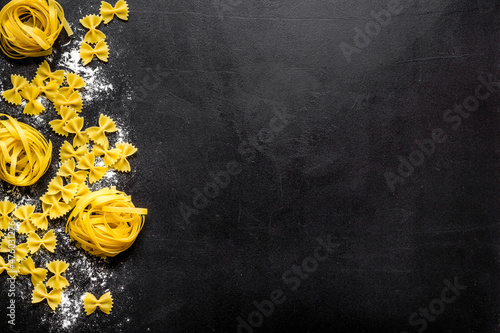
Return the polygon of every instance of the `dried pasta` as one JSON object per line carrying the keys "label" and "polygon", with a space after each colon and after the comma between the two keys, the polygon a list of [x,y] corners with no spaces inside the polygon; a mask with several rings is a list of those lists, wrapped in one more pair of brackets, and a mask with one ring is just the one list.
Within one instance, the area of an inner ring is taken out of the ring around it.
{"label": "dried pasta", "polygon": [[37,252],[42,246],[49,252],[54,253],[56,247],[57,241],[56,237],[52,229],[45,234],[43,238],[41,238],[35,233],[30,233],[28,237],[27,244],[28,242],[29,251],[33,254]]}
{"label": "dried pasta", "polygon": [[68,98],[72,93],[85,87],[87,85],[86,84],[82,77],[74,73],[68,73],[67,76],[67,80],[68,86],[66,87],[62,87],[58,90],[62,95]]}
{"label": "dried pasta", "polygon": [[32,303],[39,303],[46,300],[50,308],[54,311],[59,305],[62,300],[62,291],[54,289],[49,294],[46,287],[43,283],[38,283],[35,287],[33,291],[32,298]]}
{"label": "dried pasta", "polygon": [[21,245],[16,245],[16,241],[14,236],[10,235],[9,235],[3,239],[1,244],[0,247],[0,252],[3,253],[10,253],[13,248],[14,252],[14,256],[15,260],[19,262],[23,260],[28,254],[29,252],[29,248],[27,243],[19,244]]}
{"label": "dried pasta", "polygon": [[64,128],[68,121],[72,119],[77,117],[77,113],[76,112],[73,108],[65,106],[62,106],[60,110],[61,119],[52,120],[49,124],[54,132],[59,135],[64,136],[68,136],[69,132],[67,132]]}
{"label": "dried pasta", "polygon": [[5,270],[12,279],[18,275],[19,271],[19,263],[13,259],[10,261],[5,262],[4,258],[0,256],[0,274],[2,274]]}
{"label": "dried pasta", "polygon": [[66,231],[75,242],[82,248],[93,255],[103,257],[113,257],[129,248],[135,241],[144,224],[144,217],[147,213],[147,209],[136,208],[132,202],[131,197],[122,192],[117,191],[115,187],[111,187],[92,192],[80,198],[68,219],[66,226]]}
{"label": "dried pasta", "polygon": [[42,202],[42,207],[44,212],[49,212],[49,216],[52,220],[60,217],[67,213],[71,208],[69,205],[61,201],[60,202],[61,196],[59,195],[51,195],[47,193],[40,198]]}
{"label": "dried pasta", "polygon": [[55,275],[47,281],[46,286],[51,288],[60,290],[66,288],[69,284],[66,278],[61,275],[69,268],[69,264],[63,261],[52,261],[46,265],[49,271]]}
{"label": "dried pasta", "polygon": [[32,205],[24,205],[26,206],[21,206],[16,209],[13,214],[14,217],[18,220],[22,222],[19,227],[18,232],[21,234],[28,234],[31,232],[36,231],[37,227],[32,224],[31,220],[31,216],[34,212],[36,207]]}
{"label": "dried pasta", "polygon": [[19,274],[22,275],[31,275],[31,281],[33,285],[34,286],[35,286],[44,281],[45,281],[48,271],[46,269],[42,268],[36,268],[32,258],[28,257],[27,259],[21,262],[19,270]]}
{"label": "dried pasta", "polygon": [[56,81],[58,85],[61,85],[64,81],[65,74],[64,70],[59,70],[52,72],[49,65],[47,61],[43,61],[37,70],[36,77],[40,78],[42,82],[46,80],[52,80]]}
{"label": "dried pasta", "polygon": [[89,153],[88,152],[88,146],[84,145],[75,149],[69,142],[65,141],[61,147],[60,152],[60,162],[64,162],[69,159],[74,159],[78,161],[84,156]]}
{"label": "dried pasta", "polygon": [[48,221],[47,217],[49,216],[49,211],[44,211],[46,212],[38,213],[33,213],[31,216],[31,220],[32,224],[36,226],[38,229],[43,230],[47,230],[48,226]]}
{"label": "dried pasta", "polygon": [[2,93],[2,97],[9,103],[15,105],[21,105],[22,103],[21,92],[24,88],[28,86],[29,83],[28,80],[23,77],[19,75],[11,75],[11,81],[13,88],[7,90]]}
{"label": "dried pasta", "polygon": [[[70,178],[70,182],[74,184],[80,185],[85,182],[88,175],[88,171],[84,170],[75,170],[76,164],[75,160],[71,158],[62,164],[57,174],[59,176],[67,178]],[[80,188],[78,187],[77,192]]]}
{"label": "dried pasta", "polygon": [[100,13],[102,17],[105,24],[107,24],[112,20],[115,15],[122,20],[127,21],[129,12],[128,5],[125,0],[118,0],[114,7],[106,1],[101,1]]}
{"label": "dried pasta", "polygon": [[30,126],[20,122],[9,116],[4,114],[0,114],[0,118],[8,118],[0,121],[0,179],[16,186],[28,186],[37,182],[45,173],[50,165],[52,157],[52,143],[44,138],[40,133]]}
{"label": "dried pasta", "polygon": [[63,179],[59,176],[54,177],[49,184],[47,194],[50,195],[60,195],[65,203],[69,203],[75,195],[78,189],[78,184],[74,183],[66,184],[68,185],[63,185]]}
{"label": "dried pasta", "polygon": [[110,167],[120,158],[121,150],[117,148],[109,149],[107,149],[102,146],[98,145],[94,145],[93,147],[93,151],[96,156],[103,156],[103,161],[104,159],[105,166]]}
{"label": "dried pasta", "polygon": [[130,172],[131,168],[127,158],[131,156],[137,152],[137,148],[136,148],[132,145],[128,143],[117,143],[116,146],[120,151],[119,157],[117,161],[113,166],[114,169],[120,172]]}
{"label": "dried pasta", "polygon": [[85,130],[82,130],[84,126],[84,118],[80,117],[78,117],[70,120],[63,128],[66,131],[70,133],[75,135],[73,141],[73,145],[74,147],[78,147],[87,144],[89,140],[88,136],[86,134]]}
{"label": "dried pasta", "polygon": [[36,115],[40,114],[45,111],[45,107],[36,99],[41,95],[41,91],[39,87],[33,85],[29,85],[24,88],[21,92],[22,97],[27,100],[27,102],[24,108],[23,113],[27,115]]}
{"label": "dried pasta", "polygon": [[50,80],[46,85],[45,83],[40,76],[36,76],[31,83],[40,89],[40,93],[43,93],[47,99],[53,102],[55,99],[56,95],[59,91],[59,85],[57,81],[53,80]]}
{"label": "dried pasta", "polygon": [[104,313],[109,315],[112,309],[113,305],[113,301],[110,291],[104,294],[98,299],[92,294],[87,292],[84,297],[83,301],[83,305],[87,315],[89,315],[96,311],[97,307]]}
{"label": "dried pasta", "polygon": [[93,127],[87,128],[86,132],[90,139],[94,142],[104,147],[109,147],[109,142],[106,136],[106,133],[113,133],[118,131],[118,130],[113,120],[109,117],[101,114],[99,120],[99,127]]}
{"label": "dried pasta", "polygon": [[45,56],[51,54],[53,45],[63,28],[64,28],[70,37],[73,33],[68,23],[65,18],[63,9],[57,1],[53,0],[12,0],[4,6],[0,13],[0,48],[8,57],[16,59]]}
{"label": "dried pasta", "polygon": [[78,163],[77,168],[84,170],[89,170],[89,183],[91,184],[95,183],[103,178],[109,168],[105,167],[95,166],[95,154],[92,152],[83,157]]}
{"label": "dried pasta", "polygon": [[88,15],[81,19],[80,22],[85,28],[89,30],[86,34],[84,38],[84,43],[95,44],[102,40],[106,38],[105,34],[96,28],[100,25],[102,21],[102,17],[97,15]]}
{"label": "dried pasta", "polygon": [[94,56],[100,60],[104,62],[108,62],[109,53],[109,49],[107,44],[103,39],[96,44],[95,48],[84,42],[81,43],[80,54],[83,64],[87,65],[93,60]]}
{"label": "dried pasta", "polygon": [[68,97],[60,93],[56,93],[55,95],[54,102],[54,107],[59,115],[60,113],[61,107],[64,106],[70,107],[74,109],[76,111],[80,113],[81,112],[83,107],[83,103],[81,95],[78,91],[74,91]]}
{"label": "dried pasta", "polygon": [[16,207],[16,205],[8,201],[1,201],[0,204],[0,229],[2,230],[6,230],[9,228],[9,224],[12,220],[12,219],[9,215],[13,212]]}

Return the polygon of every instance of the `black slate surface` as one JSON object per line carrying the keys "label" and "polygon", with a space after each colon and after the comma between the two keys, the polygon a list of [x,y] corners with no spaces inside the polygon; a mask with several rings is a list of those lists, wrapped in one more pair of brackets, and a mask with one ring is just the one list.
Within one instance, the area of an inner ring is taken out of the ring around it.
{"label": "black slate surface", "polygon": [[[84,114],[95,121],[102,110],[122,119],[140,153],[132,160],[133,174],[122,177],[118,187],[132,195],[136,205],[150,209],[143,232],[130,250],[102,265],[114,274],[105,285],[117,294],[112,315],[80,316],[68,332],[86,332],[497,332],[499,315],[498,226],[498,154],[499,84],[478,90],[483,99],[472,113],[458,106],[464,102],[473,109],[477,87],[485,80],[499,81],[499,2],[486,0],[402,1],[344,1],[257,0],[163,1],[130,1],[130,20],[105,27],[111,50],[110,64],[101,65],[117,87],[112,98],[87,107]],[[65,331],[57,323],[39,321],[49,308],[19,300],[16,327],[8,326],[5,306],[0,307],[1,330],[19,332]],[[60,1],[73,27],[82,16],[98,12],[99,1]],[[40,60],[10,61],[2,57],[4,88],[10,74],[34,71]],[[411,155],[417,165],[396,179],[401,157],[408,161]],[[326,252],[317,252],[319,239],[333,241],[329,258],[317,262]],[[376,29],[374,14],[392,8],[391,18]],[[259,314],[255,303],[267,304],[274,297],[277,304]],[[373,36],[355,40],[368,24]],[[417,142],[427,142],[427,154],[419,155]],[[393,192],[386,179],[389,171],[397,181]],[[67,37],[62,35],[57,47],[63,52]],[[351,47],[350,63],[341,49]],[[446,280],[460,288],[446,290]],[[434,131],[439,143],[429,144]],[[2,291],[1,302],[7,305],[7,296]]]}

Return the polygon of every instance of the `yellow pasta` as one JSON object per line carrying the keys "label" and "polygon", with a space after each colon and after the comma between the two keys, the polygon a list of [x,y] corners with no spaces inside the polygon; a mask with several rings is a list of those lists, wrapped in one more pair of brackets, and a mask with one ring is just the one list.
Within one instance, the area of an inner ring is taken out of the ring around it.
{"label": "yellow pasta", "polygon": [[46,269],[42,268],[36,268],[32,258],[28,257],[27,259],[23,261],[20,265],[19,274],[22,275],[31,275],[31,281],[33,285],[34,286],[35,286],[44,281],[45,281],[48,271]]}
{"label": "yellow pasta", "polygon": [[49,65],[47,61],[43,61],[37,70],[36,77],[40,78],[42,82],[46,80],[52,80],[56,81],[58,85],[61,85],[64,81],[65,74],[64,70],[59,70],[52,72]]}
{"label": "yellow pasta", "polygon": [[74,109],[75,111],[80,112],[82,111],[83,105],[82,97],[78,91],[74,91],[68,97],[60,93],[56,93],[54,99],[54,107],[59,115],[60,113],[61,107],[64,106],[70,107]]}
{"label": "yellow pasta", "polygon": [[52,261],[46,265],[49,271],[55,275],[47,281],[46,286],[57,290],[61,290],[69,286],[69,284],[66,278],[61,275],[69,268],[69,264],[63,261]]}
{"label": "yellow pasta", "polygon": [[70,120],[77,117],[77,113],[76,112],[73,108],[65,106],[61,106],[60,113],[61,119],[58,119],[50,121],[49,124],[54,132],[59,135],[64,136],[68,136],[69,133],[65,130],[64,131],[64,127],[67,123]]}
{"label": "yellow pasta", "polygon": [[40,76],[37,75],[34,79],[33,78],[32,84],[40,89],[40,92],[44,94],[46,98],[53,102],[55,99],[56,95],[59,91],[59,85],[57,81],[53,80],[50,80],[46,85],[45,83]]}
{"label": "yellow pasta", "polygon": [[57,241],[56,237],[52,229],[46,233],[42,239],[35,233],[30,233],[28,237],[27,243],[31,254],[35,254],[42,246],[49,252],[54,253],[56,247]]}
{"label": "yellow pasta", "polygon": [[39,87],[33,85],[29,85],[24,88],[21,92],[22,97],[27,100],[27,102],[24,108],[23,113],[29,115],[37,115],[45,111],[45,107],[36,99],[40,96],[41,91]]}
{"label": "yellow pasta", "polygon": [[114,7],[106,1],[101,1],[100,13],[102,17],[105,24],[107,24],[112,20],[115,15],[122,20],[127,21],[129,12],[128,5],[125,0],[118,0]]}
{"label": "yellow pasta", "polygon": [[12,89],[7,90],[2,93],[2,97],[9,103],[16,105],[20,105],[22,104],[21,93],[20,93],[24,88],[28,86],[29,83],[28,80],[23,77],[19,75],[11,75],[11,80],[13,87]]}
{"label": "yellow pasta", "polygon": [[[57,175],[62,177],[69,178],[70,178],[70,183],[79,185],[85,182],[88,175],[88,171],[82,170],[75,170],[76,164],[75,160],[72,157],[62,164],[57,174]],[[79,186],[77,191],[81,190],[80,189]]]}
{"label": "yellow pasta", "polygon": [[65,141],[62,146],[60,150],[60,160],[61,162],[65,162],[67,160],[72,158],[78,161],[84,156],[89,153],[88,152],[88,147],[85,145],[79,147],[75,150],[74,148],[69,142]]}
{"label": "yellow pasta", "polygon": [[84,42],[81,43],[80,54],[83,64],[87,65],[93,60],[94,56],[100,60],[104,62],[108,62],[109,53],[109,49],[107,44],[103,39],[96,44],[95,48],[93,48],[88,44]]}
{"label": "yellow pasta", "polygon": [[7,118],[4,120],[0,120],[0,179],[16,186],[28,186],[37,182],[45,173],[50,165],[52,157],[52,143],[48,141],[37,131],[33,128],[16,120],[9,116],[4,114],[0,114],[0,118]]}
{"label": "yellow pasta", "polygon": [[130,172],[131,168],[127,158],[131,156],[137,152],[137,148],[136,148],[132,145],[128,143],[117,143],[116,146],[120,151],[120,153],[119,157],[117,161],[113,166],[114,169],[120,172]]}
{"label": "yellow pasta", "polygon": [[118,131],[118,130],[113,120],[109,117],[101,114],[99,120],[99,127],[93,127],[87,128],[86,132],[90,139],[97,144],[105,147],[109,147],[109,143],[105,133],[113,133]]}
{"label": "yellow pasta", "polygon": [[81,184],[79,184],[77,193],[76,194],[72,201],[68,204],[72,207],[70,208],[73,209],[80,198],[90,193],[90,191],[87,185],[83,183]]}
{"label": "yellow pasta", "polygon": [[60,93],[67,98],[74,92],[77,90],[84,88],[86,84],[82,77],[74,73],[68,73],[67,76],[67,80],[68,86],[66,87],[61,87],[59,90]]}
{"label": "yellow pasta", "polygon": [[84,43],[95,44],[102,40],[106,38],[105,34],[96,28],[100,25],[102,21],[102,17],[95,15],[88,15],[79,21],[85,28],[89,30],[86,34],[84,38]]}
{"label": "yellow pasta", "polygon": [[23,260],[28,254],[29,252],[29,248],[27,243],[25,243],[18,245],[16,243],[15,237],[10,234],[2,240],[2,242],[0,246],[0,252],[3,253],[11,253],[12,249],[14,250],[14,256],[15,260],[19,262]]}
{"label": "yellow pasta", "polygon": [[50,308],[54,311],[59,305],[62,300],[62,294],[63,294],[61,290],[53,290],[48,294],[47,289],[43,283],[38,283],[35,287],[33,291],[32,298],[32,303],[39,303],[46,300]]}
{"label": "yellow pasta", "polygon": [[6,230],[9,228],[9,224],[12,220],[12,219],[9,215],[13,212],[16,207],[16,205],[8,201],[1,201],[0,204],[0,229],[2,230]]}
{"label": "yellow pasta", "polygon": [[50,195],[61,195],[64,202],[68,204],[72,200],[76,193],[78,188],[78,185],[74,183],[71,183],[64,186],[62,178],[59,176],[54,177],[49,184],[47,194]]}
{"label": "yellow pasta", "polygon": [[121,150],[117,148],[109,149],[104,148],[103,146],[98,145],[94,145],[93,147],[93,151],[96,156],[103,156],[105,166],[109,167],[111,166],[120,158]]}
{"label": "yellow pasta", "polygon": [[8,57],[16,59],[45,56],[52,53],[52,47],[63,27],[70,37],[73,33],[68,23],[65,18],[63,9],[57,1],[53,0],[12,0],[5,5],[0,13],[0,46],[2,50]]}
{"label": "yellow pasta", "polygon": [[2,274],[5,270],[12,279],[18,275],[19,271],[19,263],[13,259],[9,261],[5,262],[4,258],[0,256],[0,274]]}
{"label": "yellow pasta", "polygon": [[93,255],[103,257],[113,257],[129,248],[135,241],[144,224],[145,215],[147,214],[147,209],[136,208],[132,202],[131,197],[122,192],[117,191],[115,187],[111,187],[92,192],[80,198],[68,219],[66,226],[66,231],[77,244],[86,251]]}
{"label": "yellow pasta", "polygon": [[18,232],[21,234],[28,234],[31,232],[36,231],[37,227],[32,224],[31,220],[31,216],[34,212],[35,210],[35,206],[31,205],[27,205],[25,206],[21,206],[16,209],[13,214],[14,217],[18,220],[22,222],[19,227]]}
{"label": "yellow pasta", "polygon": [[83,302],[84,308],[87,315],[89,315],[96,311],[97,307],[104,313],[109,315],[112,309],[113,305],[113,301],[110,291],[104,294],[98,299],[92,294],[87,292],[84,297]]}
{"label": "yellow pasta", "polygon": [[73,145],[74,147],[78,147],[87,144],[89,140],[88,136],[86,134],[85,130],[82,131],[82,130],[84,126],[84,118],[80,117],[78,117],[70,120],[63,128],[66,131],[70,133],[75,135],[73,141]]}
{"label": "yellow pasta", "polygon": [[89,170],[89,183],[91,184],[95,183],[103,178],[109,168],[105,167],[95,166],[95,156],[93,152],[91,152],[83,157],[78,163],[77,168],[84,170]]}
{"label": "yellow pasta", "polygon": [[60,202],[61,196],[59,195],[50,195],[46,193],[40,199],[42,202],[42,207],[44,212],[48,211],[50,219],[55,219],[60,217],[67,213],[71,208],[69,205],[61,201]]}
{"label": "yellow pasta", "polygon": [[47,230],[48,226],[48,221],[47,217],[49,216],[49,211],[45,211],[47,212],[37,213],[33,213],[31,216],[31,220],[32,224],[36,226],[38,229],[43,230]]}

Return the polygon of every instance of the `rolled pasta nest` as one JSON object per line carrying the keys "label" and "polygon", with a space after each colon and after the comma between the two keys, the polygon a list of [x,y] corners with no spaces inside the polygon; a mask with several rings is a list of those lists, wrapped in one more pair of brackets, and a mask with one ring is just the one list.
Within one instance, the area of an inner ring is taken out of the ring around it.
{"label": "rolled pasta nest", "polygon": [[133,244],[142,228],[147,210],[140,208],[136,208],[132,202],[130,197],[123,192],[117,191],[115,187],[111,187],[92,192],[80,198],[68,219],[66,227],[66,231],[75,242],[76,240],[78,246],[93,255],[101,257],[113,257],[129,248]]}
{"label": "rolled pasta nest", "polygon": [[12,0],[6,4],[0,12],[0,46],[3,52],[9,57],[15,59],[44,56],[48,55],[52,53],[52,47],[63,28],[64,28],[70,37],[73,33],[69,25],[65,18],[63,9],[57,1],[53,0]]}
{"label": "rolled pasta nest", "polygon": [[37,130],[26,124],[19,122],[15,119],[5,114],[0,114],[0,179],[16,186],[29,186],[35,183],[45,174],[49,167],[52,159],[52,143],[44,138]]}

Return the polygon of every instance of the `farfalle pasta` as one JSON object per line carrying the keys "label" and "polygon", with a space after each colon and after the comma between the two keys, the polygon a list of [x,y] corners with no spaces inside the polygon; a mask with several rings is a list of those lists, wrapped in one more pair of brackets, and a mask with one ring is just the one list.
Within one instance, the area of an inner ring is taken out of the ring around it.
{"label": "farfalle pasta", "polygon": [[60,152],[60,160],[61,162],[65,162],[67,160],[72,158],[78,161],[84,156],[89,153],[88,148],[86,145],[81,146],[76,149],[68,142],[66,140],[61,147]]}
{"label": "farfalle pasta", "polygon": [[108,62],[109,52],[109,48],[107,44],[103,39],[96,44],[95,48],[92,48],[92,46],[84,42],[81,43],[80,56],[84,65],[87,65],[93,60],[94,56],[100,60],[104,62]]}
{"label": "farfalle pasta", "polygon": [[61,107],[66,106],[66,107],[70,107],[72,108],[79,113],[81,112],[83,107],[83,103],[81,95],[78,91],[74,91],[68,97],[60,93],[56,93],[55,95],[54,102],[54,106],[58,114],[60,114]]}
{"label": "farfalle pasta", "polygon": [[43,238],[40,238],[37,234],[33,232],[29,234],[27,242],[31,254],[35,254],[40,248],[40,247],[44,247],[48,252],[54,253],[56,247],[57,241],[56,237],[52,229],[45,234]]}
{"label": "farfalle pasta", "polygon": [[76,164],[75,160],[71,158],[62,164],[57,173],[57,175],[62,177],[69,178],[71,183],[80,185],[85,182],[89,173],[88,171],[84,170],[75,170]]}
{"label": "farfalle pasta", "polygon": [[102,17],[97,15],[93,15],[88,15],[81,19],[80,22],[85,28],[89,30],[86,34],[84,38],[84,43],[95,44],[102,40],[106,38],[105,34],[96,28],[102,23]]}
{"label": "farfalle pasta", "polygon": [[37,285],[45,280],[47,276],[48,271],[46,269],[42,268],[36,268],[32,258],[28,257],[27,259],[21,262],[19,269],[19,274],[22,275],[31,275],[31,281],[33,285],[34,286],[38,286]]}
{"label": "farfalle pasta", "polygon": [[74,183],[70,183],[66,185],[63,184],[63,180],[60,176],[56,176],[56,177],[52,179],[48,186],[47,195],[60,195],[63,201],[67,204],[72,200],[76,193],[78,189],[78,184]]}
{"label": "farfalle pasta", "polygon": [[9,216],[14,210],[17,206],[11,202],[7,201],[1,201],[0,204],[0,229],[2,230],[6,230],[9,228],[9,224],[12,220],[13,219]]}
{"label": "farfalle pasta", "polygon": [[63,261],[52,261],[46,265],[49,271],[55,275],[47,281],[46,286],[52,288],[56,290],[61,290],[69,286],[69,284],[66,278],[61,275],[69,268],[69,264]]}
{"label": "farfalle pasta", "polygon": [[64,136],[68,136],[69,132],[67,132],[64,128],[68,121],[74,118],[78,117],[76,112],[73,108],[66,106],[61,106],[60,113],[61,119],[56,119],[49,122],[49,124],[54,132],[59,135]]}
{"label": "farfalle pasta", "polygon": [[51,54],[53,45],[63,28],[70,37],[73,33],[68,23],[65,18],[63,9],[57,1],[53,0],[12,0],[6,4],[0,12],[0,46],[2,50],[8,57],[16,59],[45,56]]}
{"label": "farfalle pasta", "polygon": [[0,179],[16,186],[28,186],[37,182],[45,173],[50,165],[52,157],[52,143],[44,138],[40,133],[30,126],[20,122],[9,116],[4,114],[0,114],[0,119],[5,118],[0,121]]}
{"label": "farfalle pasta", "polygon": [[29,85],[21,91],[21,95],[27,102],[24,108],[23,113],[27,115],[37,115],[42,113],[46,109],[37,99],[40,95],[41,91],[39,87],[33,85]]}
{"label": "farfalle pasta", "polygon": [[95,156],[93,152],[91,152],[83,157],[78,163],[77,168],[84,170],[88,170],[89,172],[89,183],[91,184],[95,183],[103,178],[109,168],[105,167],[95,166]]}
{"label": "farfalle pasta", "polygon": [[50,80],[49,82],[45,83],[45,81],[39,76],[37,76],[33,79],[32,84],[40,89],[40,93],[43,93],[47,99],[53,102],[55,99],[56,95],[59,91],[59,86],[58,82],[54,80]]}
{"label": "farfalle pasta", "polygon": [[144,217],[147,213],[147,209],[136,208],[132,202],[131,197],[113,187],[92,192],[80,198],[68,219],[66,226],[66,231],[77,244],[86,251],[93,255],[103,257],[113,257],[129,248],[133,244],[142,228],[144,223]]}
{"label": "farfalle pasta", "polygon": [[118,130],[113,120],[109,117],[101,114],[99,120],[99,127],[91,127],[86,129],[86,133],[93,142],[104,147],[108,147],[109,143],[105,133],[113,133],[118,131]]}
{"label": "farfalle pasta", "polygon": [[2,272],[7,272],[8,275],[12,278],[16,277],[18,275],[19,271],[19,263],[16,261],[12,259],[12,260],[6,262],[3,257],[0,257],[0,274],[4,273]]}
{"label": "farfalle pasta", "polygon": [[34,226],[41,230],[47,230],[48,226],[48,221],[47,217],[49,216],[49,211],[44,211],[46,212],[38,213],[33,213],[31,216],[31,221]]}
{"label": "farfalle pasta", "polygon": [[27,256],[29,252],[29,248],[27,243],[23,243],[18,245],[16,243],[15,237],[13,237],[11,233],[9,235],[3,238],[0,247],[0,252],[3,253],[10,253],[14,252],[14,257],[17,262],[21,261]]}
{"label": "farfalle pasta", "polygon": [[67,82],[68,86],[59,88],[59,93],[60,93],[67,98],[69,98],[70,97],[72,93],[85,87],[86,85],[84,79],[80,76],[74,73],[68,73],[67,76]]}
{"label": "farfalle pasta", "polygon": [[63,291],[55,289],[48,293],[46,286],[42,283],[38,283],[35,287],[33,291],[32,298],[32,303],[39,303],[46,300],[50,308],[54,311],[58,307],[62,300]]}
{"label": "farfalle pasta", "polygon": [[18,207],[14,212],[13,215],[18,221],[22,221],[18,229],[19,234],[29,234],[29,233],[37,230],[36,226],[32,224],[31,217],[31,216],[34,212],[36,207],[32,205],[26,205]]}
{"label": "farfalle pasta", "polygon": [[116,146],[120,151],[120,153],[116,163],[113,164],[113,168],[118,171],[121,172],[130,172],[131,168],[129,162],[127,158],[131,156],[137,152],[137,148],[136,148],[132,145],[128,143],[117,143]]}
{"label": "farfalle pasta", "polygon": [[61,217],[67,213],[71,208],[70,206],[61,200],[61,194],[56,195],[52,195],[45,193],[40,199],[42,202],[42,208],[44,212],[48,212],[51,219],[55,219]]}
{"label": "farfalle pasta", "polygon": [[121,154],[121,150],[117,148],[109,149],[107,149],[102,146],[96,144],[96,145],[93,146],[93,151],[95,155],[99,157],[102,156],[105,164],[105,166],[110,167],[120,158]]}
{"label": "farfalle pasta", "polygon": [[2,95],[3,99],[9,103],[15,105],[21,105],[22,103],[21,92],[24,88],[28,86],[29,84],[28,80],[23,77],[19,75],[11,75],[11,82],[13,87],[10,89],[3,92]]}
{"label": "farfalle pasta", "polygon": [[83,304],[86,314],[89,315],[95,312],[98,307],[103,313],[104,313],[109,315],[112,309],[113,305],[113,301],[110,291],[104,294],[98,299],[92,294],[87,292],[84,297]]}
{"label": "farfalle pasta", "polygon": [[87,135],[85,130],[83,130],[84,124],[84,118],[80,117],[76,117],[78,118],[74,118],[67,122],[67,124],[62,128],[66,131],[71,134],[74,134],[73,143],[73,147],[78,147],[86,144],[90,141]]}
{"label": "farfalle pasta", "polygon": [[65,74],[64,70],[59,70],[52,72],[49,65],[47,61],[43,61],[37,70],[36,75],[42,82],[47,80],[51,80],[56,81],[59,86],[64,82]]}
{"label": "farfalle pasta", "polygon": [[107,24],[112,20],[115,15],[122,20],[127,21],[129,12],[128,5],[125,0],[120,0],[116,2],[114,7],[109,3],[105,1],[101,1],[100,13],[102,17],[105,24]]}

